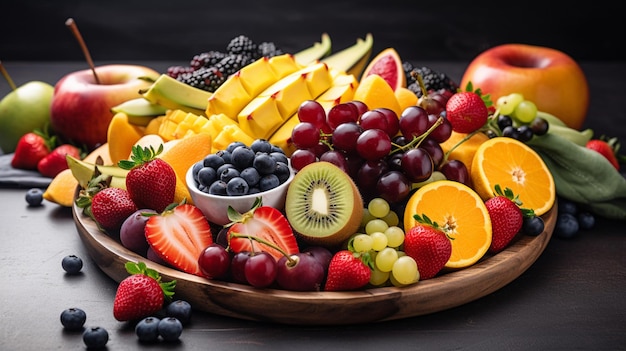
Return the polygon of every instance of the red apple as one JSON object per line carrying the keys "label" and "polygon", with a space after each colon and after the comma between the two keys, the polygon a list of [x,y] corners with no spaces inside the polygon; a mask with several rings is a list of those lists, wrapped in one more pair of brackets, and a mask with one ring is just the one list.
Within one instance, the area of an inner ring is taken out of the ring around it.
{"label": "red apple", "polygon": [[87,69],[70,73],[59,80],[56,84],[52,100],[50,121],[53,129],[63,140],[80,146],[84,145],[90,150],[107,141],[107,134],[108,126],[113,116],[111,108],[124,102],[141,96],[139,90],[148,88],[158,77],[159,73],[152,69],[141,65],[119,64],[102,65],[95,68],[99,83],[97,83],[92,70]]}
{"label": "red apple", "polygon": [[534,102],[539,110],[550,113],[558,117],[572,128],[580,129],[586,117],[589,103],[589,88],[584,72],[574,59],[557,49],[531,45],[513,43],[496,46],[485,51],[477,56],[468,66],[462,78],[461,85],[464,88],[470,80],[475,89],[480,88],[482,92],[491,94],[491,99],[495,103],[499,97],[514,93],[521,93],[525,99]]}

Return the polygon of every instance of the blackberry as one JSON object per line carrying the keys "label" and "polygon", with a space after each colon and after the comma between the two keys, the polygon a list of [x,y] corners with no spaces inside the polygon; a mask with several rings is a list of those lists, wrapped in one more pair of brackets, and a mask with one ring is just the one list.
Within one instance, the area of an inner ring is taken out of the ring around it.
{"label": "blackberry", "polygon": [[226,77],[227,77],[235,73],[245,66],[253,62],[254,62],[254,57],[241,54],[233,54],[225,57],[218,63],[214,66]]}
{"label": "blackberry", "polygon": [[190,62],[190,66],[195,70],[196,70],[202,67],[209,67],[214,66],[224,58],[228,55],[224,52],[216,51],[207,51],[209,52],[204,52],[194,56]]}
{"label": "blackberry", "polygon": [[244,54],[250,56],[256,55],[257,49],[257,44],[253,42],[250,38],[244,35],[239,35],[230,41],[226,48],[226,52],[229,54]]}
{"label": "blackberry", "polygon": [[285,53],[280,49],[276,47],[275,43],[271,42],[262,42],[262,43],[258,45],[258,50],[257,48],[258,53],[257,56],[258,58],[263,57],[271,57],[281,55]]}
{"label": "blackberry", "polygon": [[224,74],[216,67],[203,67],[191,72],[182,74],[177,77],[177,80],[194,87],[211,92],[214,92],[223,84],[227,77],[228,76]]}
{"label": "blackberry", "polygon": [[422,80],[427,91],[435,90],[434,91],[443,89],[455,93],[459,86],[449,77],[444,73],[442,73],[425,66],[412,68],[408,73],[406,70],[410,66],[402,64],[407,75],[407,87],[421,97],[422,94],[414,74],[419,74],[422,78]]}
{"label": "blackberry", "polygon": [[193,71],[193,67],[177,66],[171,66],[167,68],[167,74],[171,77],[176,79],[177,78],[181,75],[185,73],[189,73]]}

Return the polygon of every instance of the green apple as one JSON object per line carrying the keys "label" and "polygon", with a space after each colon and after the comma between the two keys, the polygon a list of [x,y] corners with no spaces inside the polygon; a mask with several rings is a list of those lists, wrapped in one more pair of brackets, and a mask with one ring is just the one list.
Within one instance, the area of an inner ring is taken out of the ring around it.
{"label": "green apple", "polygon": [[54,92],[54,87],[47,83],[39,81],[31,81],[17,88],[5,96],[0,102],[0,147],[4,153],[13,153],[21,136],[36,129],[44,130],[50,122],[52,97]]}

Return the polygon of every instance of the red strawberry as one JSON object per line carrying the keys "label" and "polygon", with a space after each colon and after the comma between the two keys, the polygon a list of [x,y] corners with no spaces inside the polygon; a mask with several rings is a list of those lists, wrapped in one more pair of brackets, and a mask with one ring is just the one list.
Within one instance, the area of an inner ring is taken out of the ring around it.
{"label": "red strawberry", "polygon": [[229,239],[229,245],[232,251],[236,253],[244,251],[254,252],[265,251],[271,255],[277,260],[284,256],[280,251],[257,241],[242,237],[232,237],[233,234],[254,236],[269,242],[284,250],[288,254],[294,254],[299,252],[299,248],[291,226],[282,212],[270,206],[262,206],[262,203],[258,197],[250,211],[240,214],[231,207],[229,207],[229,218],[231,221],[227,236]]}
{"label": "red strawberry", "polygon": [[111,187],[107,187],[97,192],[91,199],[91,212],[95,221],[104,229],[108,231],[114,231],[119,230],[123,222],[138,209],[130,197],[129,193],[124,189]]}
{"label": "red strawberry", "polygon": [[507,188],[502,192],[500,185],[495,185],[495,196],[489,199],[485,202],[492,224],[492,241],[489,250],[492,253],[497,253],[501,251],[509,245],[517,234],[522,228],[524,216],[533,214],[532,210],[520,209],[521,202],[518,196],[514,195],[511,189]]}
{"label": "red strawberry", "polygon": [[617,159],[615,150],[607,141],[598,139],[593,139],[586,143],[586,148],[593,150],[599,153],[605,157],[613,166],[615,168],[618,170],[620,169],[619,163]]}
{"label": "red strawberry", "polygon": [[37,170],[37,166],[40,160],[50,153],[51,148],[50,145],[51,141],[39,132],[31,132],[23,135],[18,142],[13,156],[11,162],[11,166],[14,168],[28,170]]}
{"label": "red strawberry", "polygon": [[131,160],[123,160],[119,162],[119,167],[130,170],[126,177],[126,187],[129,192],[131,197],[139,208],[147,208],[152,209],[158,212],[163,212],[167,206],[171,204],[174,200],[176,184],[176,174],[173,168],[167,162],[155,157],[163,151],[163,143],[156,152],[153,147],[149,147],[133,146],[132,151]]}
{"label": "red strawberry", "polygon": [[412,227],[405,233],[404,248],[405,253],[416,261],[421,280],[431,279],[440,272],[451,257],[452,247],[450,239],[444,231],[438,226],[436,222],[432,223],[427,216],[423,216],[415,215],[419,223]]}
{"label": "red strawberry", "polygon": [[470,133],[479,129],[486,123],[489,115],[488,109],[484,101],[478,93],[470,91],[466,91],[464,92],[459,92],[452,95],[446,104],[446,116],[455,132],[464,133]]}
{"label": "red strawberry", "polygon": [[173,204],[167,207],[161,214],[150,217],[146,223],[145,228],[146,238],[152,249],[158,256],[174,267],[188,273],[203,276],[198,264],[198,259],[203,250],[213,242],[211,229],[209,223],[198,208],[190,204]]}
{"label": "red strawberry", "polygon": [[66,155],[81,159],[81,152],[79,148],[70,144],[63,144],[53,149],[49,154],[39,161],[36,169],[43,175],[52,178],[65,169],[69,168],[67,162]]}
{"label": "red strawberry", "polygon": [[368,284],[371,276],[371,268],[364,262],[369,256],[362,256],[358,253],[354,253],[348,250],[340,250],[334,254],[329,264],[326,282],[323,290],[330,291],[339,291],[356,290],[361,288]]}
{"label": "red strawberry", "polygon": [[119,285],[114,299],[113,312],[114,318],[119,321],[128,321],[137,320],[154,314],[162,308],[165,301],[170,299],[173,294],[173,290],[175,287],[175,280],[167,283],[162,283],[160,276],[155,270],[147,268],[144,262],[134,263],[129,261],[125,267],[131,275],[122,280]]}

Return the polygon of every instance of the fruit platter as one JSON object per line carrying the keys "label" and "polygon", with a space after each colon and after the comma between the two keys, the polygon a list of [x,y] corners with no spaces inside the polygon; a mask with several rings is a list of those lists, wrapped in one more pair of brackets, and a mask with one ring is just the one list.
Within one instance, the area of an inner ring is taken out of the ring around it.
{"label": "fruit platter", "polygon": [[[193,57],[188,66],[172,66],[162,74],[144,66],[111,65],[69,74],[57,83],[48,117],[58,140],[65,142],[57,151],[48,146],[56,167],[25,157],[35,147],[23,138],[17,141],[14,167],[37,169],[53,178],[42,198],[71,209],[79,236],[98,267],[121,286],[112,310],[119,321],[138,320],[158,311],[171,296],[188,301],[196,310],[247,320],[303,325],[339,325],[379,322],[430,314],[459,306],[496,292],[523,274],[543,252],[554,233],[559,217],[557,198],[566,198],[602,215],[623,218],[625,210],[611,200],[617,189],[599,184],[593,194],[580,190],[589,179],[616,179],[617,186],[625,186],[616,158],[617,141],[595,138],[592,130],[579,130],[588,102],[582,71],[571,58],[555,50],[511,44],[485,53],[503,56],[515,53],[517,63],[530,60],[518,68],[512,63],[492,78],[478,68],[492,63],[480,55],[458,85],[444,73],[403,61],[392,47],[372,55],[373,37],[369,34],[352,46],[332,53],[330,39],[325,33],[319,42],[297,53],[284,53],[269,41],[258,45],[243,34],[232,39],[224,51],[208,51]],[[532,88],[544,84],[537,78],[529,84],[511,79],[511,88],[492,82],[513,70],[548,71],[552,65],[537,66],[530,61],[536,55],[555,58],[551,64],[566,66],[573,81],[567,86],[581,96],[574,111],[560,109],[553,95],[547,103]],[[117,300],[145,298],[127,285],[130,278],[148,275],[158,283],[159,304],[144,310]],[[88,111],[69,102],[106,99],[108,108]],[[77,117],[87,113],[94,118],[89,127],[77,128]],[[109,72],[125,72],[126,81],[112,84]],[[76,91],[79,81],[93,87]],[[32,141],[46,135],[28,133]]]}

